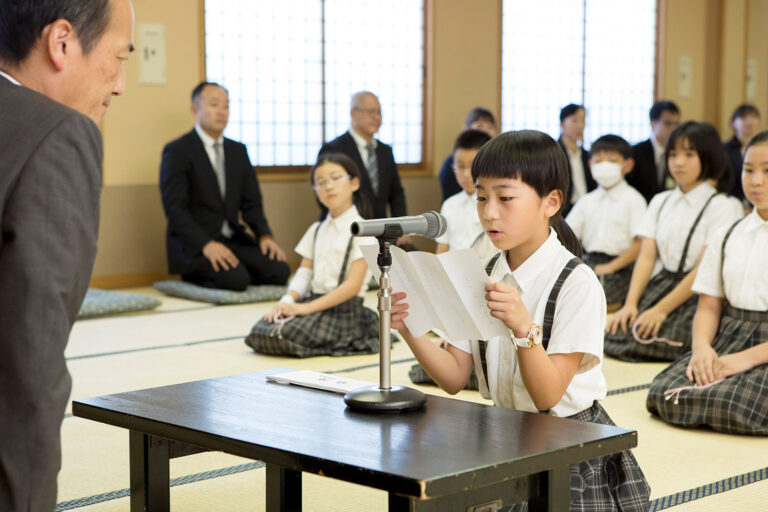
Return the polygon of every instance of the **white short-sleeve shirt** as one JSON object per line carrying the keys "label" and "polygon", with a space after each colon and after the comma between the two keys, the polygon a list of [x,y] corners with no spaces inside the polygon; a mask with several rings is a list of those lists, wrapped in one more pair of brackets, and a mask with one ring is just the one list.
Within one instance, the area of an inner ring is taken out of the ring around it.
{"label": "white short-sleeve shirt", "polygon": [[[676,272],[678,268],[687,237],[695,220],[709,198],[718,191],[704,181],[684,195],[678,187],[672,190],[661,192],[653,197],[636,233],[638,236],[654,239],[657,245],[658,257],[664,269]],[[693,268],[712,233],[722,226],[731,224],[743,216],[743,209],[738,202],[724,194],[719,194],[711,200],[691,238],[683,269],[686,273]]]}
{"label": "white short-sleeve shirt", "polygon": [[733,307],[750,310],[763,311],[768,310],[768,271],[766,267],[768,251],[768,221],[762,219],[754,209],[750,214],[735,226],[726,244],[721,278],[721,252],[723,239],[731,225],[718,229],[710,239],[692,288],[694,292],[727,299]]}
{"label": "white short-sleeve shirt", "polygon": [[448,245],[450,250],[474,248],[484,265],[498,251],[486,235],[478,216],[476,194],[468,194],[462,190],[444,201],[440,213],[446,218],[447,228],[443,236],[436,239],[437,243]]}
{"label": "white short-sleeve shirt", "polygon": [[[549,412],[553,415],[563,417],[575,414],[591,406],[593,401],[605,398],[608,389],[602,371],[603,339],[606,314],[605,296],[596,276],[586,265],[578,265],[565,282],[559,293],[547,354],[585,353],[580,366],[567,388],[560,402]],[[500,281],[509,273],[519,286],[523,302],[534,322],[542,324],[547,300],[558,276],[568,261],[574,257],[559,241],[555,232],[551,230],[549,238],[519,268],[512,272],[503,254],[497,261],[491,275],[493,281]],[[490,396],[496,405],[525,411],[536,412],[536,408],[523,383],[516,354],[516,347],[510,337],[495,337],[487,341],[487,365]],[[451,343],[464,352],[471,353],[473,341],[467,340]]]}
{"label": "white short-sleeve shirt", "polygon": [[[363,220],[354,204],[350,209],[334,219],[329,213],[322,222],[314,222],[305,233],[294,250],[300,255],[313,261],[312,267],[313,273],[311,284],[312,293],[325,294],[337,288],[346,250],[351,236],[350,225],[354,222]],[[353,241],[346,269],[344,279],[348,274],[349,268],[354,261],[363,258],[360,245],[376,244],[376,239],[372,237],[352,237]],[[366,274],[358,295],[362,297],[366,293],[371,274],[369,270]],[[317,239],[315,242],[315,233],[318,223]]]}
{"label": "white short-sleeve shirt", "polygon": [[600,252],[616,257],[631,246],[637,229],[647,208],[645,197],[623,180],[609,190],[599,187],[578,200],[565,219],[581,242],[586,252]]}

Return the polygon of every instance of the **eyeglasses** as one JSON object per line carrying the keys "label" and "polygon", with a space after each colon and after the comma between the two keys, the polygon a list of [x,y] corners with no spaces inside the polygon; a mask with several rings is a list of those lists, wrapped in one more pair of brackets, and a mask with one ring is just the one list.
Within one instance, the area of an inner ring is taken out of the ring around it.
{"label": "eyeglasses", "polygon": [[452,168],[454,172],[471,172],[471,166],[461,166],[454,164],[453,163]]}
{"label": "eyeglasses", "polygon": [[355,107],[352,109],[354,110],[365,113],[372,116],[376,115],[377,116],[381,116],[382,114],[381,110],[379,109],[363,109]]}
{"label": "eyeglasses", "polygon": [[346,174],[344,175],[338,175],[330,177],[328,180],[320,180],[314,183],[312,186],[315,191],[329,187],[334,187],[340,182],[345,179],[352,179],[352,175]]}

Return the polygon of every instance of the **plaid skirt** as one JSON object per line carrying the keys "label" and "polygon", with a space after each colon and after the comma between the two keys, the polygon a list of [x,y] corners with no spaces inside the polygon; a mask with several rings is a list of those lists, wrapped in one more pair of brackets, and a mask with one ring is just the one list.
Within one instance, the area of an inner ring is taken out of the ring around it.
{"label": "plaid skirt", "polygon": [[[262,318],[254,326],[250,334],[245,339],[245,343],[259,353],[271,355],[293,356],[301,358],[326,355],[331,356],[340,356],[375,353],[379,352],[379,319],[377,313],[363,305],[363,298],[356,297],[331,308],[308,315],[298,316],[284,323],[278,322],[271,323]],[[322,296],[317,294],[312,294],[299,302],[308,302]],[[391,334],[393,342],[398,339]]]}
{"label": "plaid skirt", "polygon": [[[582,462],[571,466],[571,488],[570,511],[575,512],[648,512],[649,506],[650,488],[641,469],[631,451],[625,451],[607,456]],[[606,412],[596,400],[591,407],[569,417],[581,421],[616,426]],[[506,512],[521,512],[529,510],[526,502],[502,509]]]}
{"label": "plaid skirt", "polygon": [[[691,357],[690,351],[671,365],[654,378],[646,402],[647,409],[669,423],[685,427],[707,426],[718,432],[742,434],[768,435],[768,364],[763,364],[745,372],[728,377],[723,381],[706,388],[692,389],[693,383],[687,379],[685,372]],[[716,337],[711,345],[719,356],[740,352],[768,340],[768,312],[742,310],[725,305]],[[685,388],[666,399],[664,392],[675,388]]]}
{"label": "plaid skirt", "polygon": [[[436,385],[436,384],[419,363],[415,363],[409,370],[409,377],[413,383],[422,384],[427,384]],[[463,389],[472,390],[479,390],[477,376],[474,367],[467,383]]]}
{"label": "plaid skirt", "polygon": [[[597,276],[604,290],[607,304],[612,304],[623,303],[626,297],[631,279],[633,264],[631,264],[614,273],[605,275]],[[585,263],[594,270],[595,266],[600,264],[604,264],[614,259],[614,257],[607,254],[595,252],[584,253],[582,258]]]}
{"label": "plaid skirt", "polygon": [[[633,362],[656,361],[673,361],[690,350],[691,344],[692,321],[695,314],[699,296],[695,294],[670,314],[663,323],[657,336],[684,343],[682,347],[674,347],[662,342],[654,342],[650,344],[641,344],[634,339],[630,328],[626,334],[619,330],[615,335],[606,332],[604,339],[604,350],[605,354],[618,359]],[[638,308],[640,313],[650,308],[658,302],[666,295],[686,276],[682,273],[678,274],[663,269],[661,272],[652,278],[641,298]]]}

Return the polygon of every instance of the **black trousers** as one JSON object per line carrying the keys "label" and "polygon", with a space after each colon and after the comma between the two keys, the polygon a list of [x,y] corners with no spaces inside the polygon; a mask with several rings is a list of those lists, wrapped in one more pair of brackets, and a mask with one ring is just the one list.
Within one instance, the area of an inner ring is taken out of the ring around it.
{"label": "black trousers", "polygon": [[235,255],[240,262],[236,267],[225,270],[214,271],[213,267],[209,260],[202,255],[197,262],[193,272],[182,274],[182,279],[204,287],[242,291],[250,284],[256,285],[263,284],[285,285],[290,273],[289,265],[285,262],[270,259],[267,255],[262,253],[257,243],[250,237],[236,232],[231,239],[219,235],[217,241],[227,246]]}

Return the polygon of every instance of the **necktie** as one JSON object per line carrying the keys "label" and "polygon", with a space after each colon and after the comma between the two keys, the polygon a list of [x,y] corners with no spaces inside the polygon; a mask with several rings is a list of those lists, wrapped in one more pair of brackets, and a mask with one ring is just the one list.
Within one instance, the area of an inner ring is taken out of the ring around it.
{"label": "necktie", "polygon": [[375,146],[372,142],[366,145],[367,155],[367,159],[366,166],[368,174],[369,175],[374,194],[378,194],[379,183],[378,180],[378,165],[375,148]]}
{"label": "necktie", "polygon": [[[226,186],[225,175],[225,164],[222,144],[216,141],[213,146],[214,147],[215,159],[214,171],[215,171],[221,195],[223,200],[225,199]],[[234,233],[225,219],[222,225],[221,231],[224,236],[228,238]]]}
{"label": "necktie", "polygon": [[213,146],[215,155],[215,161],[214,170],[216,174],[222,198],[224,198],[226,189],[225,180],[225,167],[223,149],[221,143],[215,142]]}

